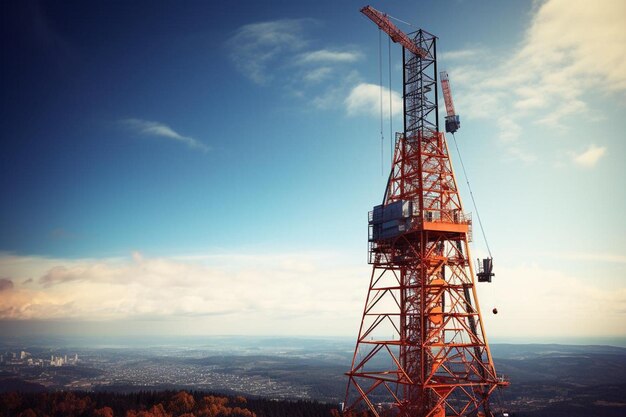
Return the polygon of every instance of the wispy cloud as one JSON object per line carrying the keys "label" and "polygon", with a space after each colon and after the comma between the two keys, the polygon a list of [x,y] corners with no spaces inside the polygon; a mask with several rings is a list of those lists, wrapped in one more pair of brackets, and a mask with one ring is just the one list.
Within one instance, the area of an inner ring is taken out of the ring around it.
{"label": "wispy cloud", "polygon": [[312,48],[317,42],[312,37],[313,31],[322,24],[314,19],[284,19],[243,25],[226,43],[231,52],[230,57],[237,69],[246,77],[258,85],[278,87],[291,97],[307,100],[315,107],[322,109],[338,109],[342,107],[344,99],[356,81],[354,63],[362,59],[363,54],[353,46],[345,45]]}
{"label": "wispy cloud", "polygon": [[[379,116],[381,107],[381,86],[367,83],[360,83],[354,87],[344,101],[348,115],[353,115],[364,114],[374,116]],[[391,91],[391,110],[389,104],[389,89],[382,87],[383,105],[383,115],[388,118],[390,111],[395,115],[399,115],[402,110],[402,99],[400,94],[395,91]]]}
{"label": "wispy cloud", "polygon": [[349,63],[354,62],[362,58],[362,53],[355,51],[336,51],[325,49],[320,50],[311,51],[300,54],[297,60],[300,64],[321,63]]}
{"label": "wispy cloud", "polygon": [[228,41],[228,45],[231,50],[231,58],[239,71],[257,84],[265,84],[274,78],[269,68],[275,69],[284,53],[292,54],[306,46],[308,42],[304,37],[304,27],[314,21],[310,19],[283,19],[281,20],[262,22],[244,25],[237,30],[232,38]]}
{"label": "wispy cloud", "polygon": [[131,118],[122,120],[121,123],[133,131],[140,134],[148,136],[161,137],[176,141],[183,143],[192,148],[200,150],[204,152],[209,151],[210,147],[191,137],[182,135],[174,130],[169,126],[160,122]]}
{"label": "wispy cloud", "polygon": [[[589,117],[590,110],[585,98],[586,93],[597,90],[621,95],[626,89],[626,31],[623,26],[626,13],[626,3],[607,0],[593,2],[573,2],[566,0],[549,0],[538,4],[522,41],[509,56],[499,57],[487,50],[477,51],[473,49],[450,52],[441,56],[457,64],[450,69],[451,77],[459,92],[456,96],[458,102],[456,107],[465,109],[465,116],[472,118],[506,118],[509,122],[499,123],[502,146],[512,151],[523,149],[523,129],[508,130],[512,123],[518,126],[533,124],[551,128],[566,129],[565,119],[574,116]],[[486,62],[493,63],[488,67],[484,66]]]}
{"label": "wispy cloud", "polygon": [[332,74],[332,68],[328,67],[319,67],[306,72],[303,76],[304,80],[308,82],[315,83],[322,81],[327,78]]}
{"label": "wispy cloud", "polygon": [[453,51],[446,51],[438,54],[438,59],[451,61],[454,60],[460,60],[464,59],[471,58],[481,55],[485,52],[480,49],[473,49],[469,48],[461,50]]}
{"label": "wispy cloud", "polygon": [[593,144],[592,144],[583,152],[578,154],[576,153],[571,153],[571,157],[573,162],[578,165],[587,168],[591,168],[595,166],[602,156],[603,157],[605,155],[607,148],[605,147],[599,147]]}

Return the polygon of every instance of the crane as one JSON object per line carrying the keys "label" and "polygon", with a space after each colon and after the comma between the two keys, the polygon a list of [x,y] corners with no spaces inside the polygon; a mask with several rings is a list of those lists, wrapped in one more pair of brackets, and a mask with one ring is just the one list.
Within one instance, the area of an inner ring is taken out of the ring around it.
{"label": "crane", "polygon": [[[445,119],[445,127],[447,132],[452,134],[457,152],[459,156],[470,194],[472,202],[476,211],[478,220],[489,254],[489,258],[484,258],[482,261],[478,260],[476,270],[476,274],[479,282],[491,282],[495,275],[493,272],[493,261],[482,223],[467,174],[454,134],[460,127],[460,119],[455,110],[452,98],[448,73],[443,70],[440,74],[441,83],[447,115]],[[494,309],[494,314],[497,314],[497,309]]]}
{"label": "crane", "polygon": [[[470,251],[472,217],[463,208],[444,132],[439,130],[436,45],[438,37],[422,29],[407,35],[395,26],[388,15],[367,5],[359,10],[402,47],[403,131],[396,134],[393,160],[382,204],[374,206],[368,217],[368,262],[372,267],[367,295],[346,388],[344,416],[353,416],[367,410],[367,415],[379,417],[392,415],[398,417],[441,417],[494,416],[490,397],[496,389],[509,385],[496,372],[487,340],[477,296]],[[444,92],[449,117],[455,122],[454,132],[460,127],[450,96],[449,81],[446,73]],[[490,262],[477,271],[478,280],[490,280],[493,275]]]}
{"label": "crane", "polygon": [[445,119],[445,126],[446,132],[454,134],[460,127],[460,120],[459,116],[455,112],[455,110],[452,98],[448,74],[446,71],[441,71],[440,76],[441,83],[447,115]]}
{"label": "crane", "polygon": [[427,56],[427,51],[417,45],[403,32],[392,23],[388,17],[388,15],[377,10],[368,5],[362,8],[360,11],[362,13],[375,23],[379,28],[389,35],[389,36],[394,43],[398,43],[413,53],[423,58]]}

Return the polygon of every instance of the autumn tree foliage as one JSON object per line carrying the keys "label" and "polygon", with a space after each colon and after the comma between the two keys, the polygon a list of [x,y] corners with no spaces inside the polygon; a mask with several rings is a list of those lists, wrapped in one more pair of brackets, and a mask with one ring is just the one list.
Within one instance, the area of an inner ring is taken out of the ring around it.
{"label": "autumn tree foliage", "polygon": [[87,396],[83,396],[81,397],[72,392],[68,392],[65,396],[59,398],[58,401],[54,402],[53,413],[57,415],[61,415],[69,417],[75,417],[82,416],[87,409],[91,407],[91,398]]}
{"label": "autumn tree foliage", "polygon": [[248,399],[242,396],[230,397],[196,392],[148,391],[125,394],[106,392],[85,393],[75,392],[13,393],[0,393],[0,417],[336,417],[340,415],[333,406],[310,401],[280,401],[258,398]]}
{"label": "autumn tree foliage", "polygon": [[168,411],[175,415],[180,415],[187,414],[194,410],[195,402],[194,397],[190,394],[184,391],[180,391],[172,397],[168,405]]}
{"label": "autumn tree foliage", "polygon": [[93,413],[93,417],[114,417],[114,415],[113,411],[111,407],[106,406],[98,409],[95,409]]}
{"label": "autumn tree foliage", "polygon": [[[198,417],[219,417],[223,416],[242,417],[256,417],[256,414],[248,409],[237,406],[231,407],[229,405],[229,399],[224,397],[210,396],[204,396],[201,407],[198,411]],[[234,401],[243,404],[247,403],[244,397],[237,397]]]}
{"label": "autumn tree foliage", "polygon": [[143,410],[139,411],[133,410],[128,410],[126,413],[126,417],[173,417],[173,414],[166,411],[163,405],[161,403],[152,406],[149,410]]}

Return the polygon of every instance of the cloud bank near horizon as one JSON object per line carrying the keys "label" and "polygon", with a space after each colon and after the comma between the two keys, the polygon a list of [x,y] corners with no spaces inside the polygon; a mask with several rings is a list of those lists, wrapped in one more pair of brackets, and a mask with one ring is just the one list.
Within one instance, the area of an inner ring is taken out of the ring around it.
{"label": "cloud bank near horizon", "polygon": [[[131,257],[99,259],[60,259],[4,254],[0,256],[1,291],[0,296],[0,320],[29,322],[47,320],[119,322],[122,329],[130,321],[160,323],[161,331],[196,334],[337,335],[349,336],[357,334],[371,268],[365,264],[345,265],[339,254],[310,253],[198,255],[170,257],[147,257],[136,251]],[[497,272],[502,282],[477,286],[488,335],[499,337],[557,337],[625,335],[626,288],[595,285],[578,276],[536,265],[520,265],[516,267],[503,267]],[[533,299],[512,296],[524,292],[533,287]],[[495,306],[500,312],[496,317],[488,312]]]}
{"label": "cloud bank near horizon", "polygon": [[[32,256],[0,255],[0,272],[11,278],[3,278],[0,294],[0,320],[183,320],[208,319],[213,321],[236,322],[236,333],[255,332],[255,327],[282,326],[285,332],[298,332],[298,326],[316,326],[315,322],[327,321],[337,316],[352,317],[359,311],[362,300],[350,294],[349,288],[364,277],[365,267],[349,267],[338,265],[333,255],[312,253],[294,254],[249,255],[235,254],[160,258],[146,257],[138,252],[127,258],[85,259],[56,259]],[[222,325],[216,325],[213,330],[219,333],[232,333]],[[294,324],[295,318],[302,324]]]}

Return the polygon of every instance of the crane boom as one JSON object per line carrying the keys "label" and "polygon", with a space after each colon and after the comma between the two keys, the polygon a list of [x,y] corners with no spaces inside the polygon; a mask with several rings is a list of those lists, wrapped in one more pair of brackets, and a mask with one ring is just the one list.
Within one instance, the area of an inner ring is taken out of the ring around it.
{"label": "crane boom", "polygon": [[448,75],[446,71],[441,71],[440,76],[441,83],[447,115],[445,121],[446,132],[453,133],[457,131],[460,127],[460,120],[459,116],[455,112],[455,110],[452,98]]}
{"label": "crane boom", "polygon": [[443,71],[440,74],[440,78],[443,92],[445,105],[447,114],[449,116],[455,115],[455,111],[453,102],[449,82],[449,78],[447,72]]}
{"label": "crane boom", "polygon": [[403,32],[391,22],[387,15],[375,9],[368,5],[362,8],[360,11],[376,24],[379,28],[389,35],[391,39],[394,43],[400,43],[405,48],[417,55],[423,58],[427,56],[427,51],[426,51],[418,46],[410,39],[408,35]]}

